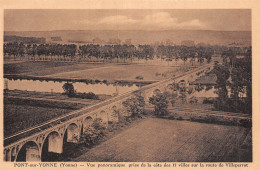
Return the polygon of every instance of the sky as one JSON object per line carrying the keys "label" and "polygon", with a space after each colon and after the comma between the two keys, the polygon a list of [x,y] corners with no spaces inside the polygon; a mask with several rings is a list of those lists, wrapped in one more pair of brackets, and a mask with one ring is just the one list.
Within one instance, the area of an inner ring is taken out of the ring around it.
{"label": "sky", "polygon": [[154,10],[126,9],[90,9],[78,10],[50,9],[46,10],[40,9],[4,9],[4,31],[40,31],[63,30],[207,30],[230,31],[251,31],[251,10],[247,9],[240,9],[202,10],[180,9]]}

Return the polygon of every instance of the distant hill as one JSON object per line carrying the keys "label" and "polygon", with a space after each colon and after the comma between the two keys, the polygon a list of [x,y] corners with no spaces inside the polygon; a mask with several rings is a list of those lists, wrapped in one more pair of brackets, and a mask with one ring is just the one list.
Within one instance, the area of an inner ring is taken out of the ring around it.
{"label": "distant hill", "polygon": [[4,38],[4,42],[16,42],[31,43],[29,44],[34,43],[45,43],[46,41],[46,39],[42,37],[24,37],[13,35],[5,35]]}
{"label": "distant hill", "polygon": [[74,42],[78,41],[85,42],[91,42],[95,39],[99,39],[105,42],[117,38],[122,40],[122,42],[127,39],[131,39],[132,44],[152,44],[156,42],[164,42],[168,39],[174,43],[179,45],[182,41],[189,40],[193,41],[196,43],[202,43],[214,45],[227,45],[236,43],[245,46],[251,45],[251,31],[220,31],[198,30],[183,30],[149,31],[141,31],[135,30],[127,31],[95,30],[59,30],[55,31],[40,31],[10,32],[8,31],[4,32],[4,35],[13,35],[27,37],[45,37],[47,42],[52,42],[51,37],[61,37],[63,43]]}

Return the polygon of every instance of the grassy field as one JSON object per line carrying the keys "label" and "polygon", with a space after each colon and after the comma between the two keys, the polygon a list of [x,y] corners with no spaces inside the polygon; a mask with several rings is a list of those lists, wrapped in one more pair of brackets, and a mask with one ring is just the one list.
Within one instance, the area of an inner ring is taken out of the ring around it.
{"label": "grassy field", "polygon": [[61,62],[43,61],[24,61],[26,62],[14,63],[4,64],[4,74],[20,74],[38,76],[42,76],[64,72],[87,69],[101,67],[105,65],[106,64],[80,64],[68,62]]}
{"label": "grassy field", "polygon": [[110,81],[115,80],[125,80],[136,81],[138,76],[142,77],[143,79],[141,80],[150,81],[157,81],[162,80],[171,75],[178,69],[174,67],[160,66],[138,65],[134,64],[136,65],[110,65],[105,67],[101,67],[90,69],[76,71],[60,73],[56,74],[48,75],[48,77],[59,78],[76,78],[81,79],[106,80]]}
{"label": "grassy field", "polygon": [[[29,98],[47,100],[56,100],[61,102],[73,103],[77,103],[75,102],[81,103],[87,105],[95,104],[101,100],[105,100],[111,97],[110,95],[98,95],[99,99],[100,100],[86,99],[70,97],[62,93],[41,92],[31,91],[13,90],[9,90],[5,97],[20,98]],[[64,107],[64,104],[60,106],[57,107]],[[71,105],[67,105],[69,106],[65,106],[65,107],[71,107]],[[77,109],[77,106],[74,108]],[[53,104],[52,103],[47,103],[50,104]],[[56,107],[55,105],[53,106]],[[79,106],[80,108],[80,105]]]}
{"label": "grassy field", "polygon": [[27,128],[29,128],[43,122],[62,115],[73,111],[74,110],[68,109],[55,108],[47,107],[41,107],[35,106],[21,105],[9,104],[5,104],[4,107],[4,137],[6,137],[18,132]]}
{"label": "grassy field", "polygon": [[4,74],[19,74],[24,73],[37,72],[41,70],[41,71],[47,69],[51,69],[56,67],[69,66],[74,65],[73,63],[57,62],[47,62],[49,61],[43,62],[39,62],[28,61],[24,62],[16,63],[4,64]]}
{"label": "grassy field", "polygon": [[149,162],[219,162],[243,162],[252,161],[252,148],[251,133],[250,129],[234,126],[229,126],[209,124],[192,122],[171,120],[153,118],[149,118],[120,133],[114,137],[99,145],[91,149],[81,156],[71,159],[71,161],[92,162]]}
{"label": "grassy field", "polygon": [[26,61],[28,62],[4,64],[4,74],[17,74],[33,76],[44,76],[54,78],[70,78],[83,79],[102,80],[106,80],[110,81],[115,80],[125,80],[136,81],[138,76],[142,77],[144,81],[158,81],[167,78],[173,74],[177,71],[183,71],[178,68],[179,67],[159,66],[152,65],[134,64],[127,65],[106,63],[94,64],[79,64],[75,63],[55,62],[32,62]]}

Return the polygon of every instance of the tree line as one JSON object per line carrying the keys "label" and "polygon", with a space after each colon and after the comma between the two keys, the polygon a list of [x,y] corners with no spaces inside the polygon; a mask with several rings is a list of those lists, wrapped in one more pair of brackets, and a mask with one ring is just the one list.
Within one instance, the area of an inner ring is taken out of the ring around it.
{"label": "tree line", "polygon": [[45,60],[47,56],[51,56],[49,57],[56,56],[61,56],[65,59],[64,60],[70,59],[71,61],[76,55],[77,50],[77,46],[74,44],[27,44],[27,45],[22,42],[20,43],[15,42],[13,43],[8,43],[4,44],[4,55],[7,56],[11,57],[12,56],[15,58],[13,59],[19,58],[23,58],[26,56],[30,58],[31,59],[36,59],[36,56],[40,57],[38,58],[44,60]]}
{"label": "tree line", "polygon": [[238,47],[236,48],[230,48],[223,46],[195,46],[173,45],[139,45],[137,46],[129,44],[119,45],[101,45],[95,44],[81,45],[77,46],[76,44],[28,44],[13,42],[15,43],[4,43],[4,53],[5,57],[17,59],[25,59],[26,57],[30,60],[47,60],[70,61],[85,61],[92,62],[90,61],[112,62],[114,59],[117,62],[133,62],[133,60],[151,60],[155,58],[163,60],[168,62],[176,62],[176,65],[178,60],[182,60],[185,64],[186,61],[190,61],[192,66],[196,60],[200,64],[205,61],[210,63],[213,55],[219,55],[230,49],[237,52],[242,53],[245,51],[245,48]]}

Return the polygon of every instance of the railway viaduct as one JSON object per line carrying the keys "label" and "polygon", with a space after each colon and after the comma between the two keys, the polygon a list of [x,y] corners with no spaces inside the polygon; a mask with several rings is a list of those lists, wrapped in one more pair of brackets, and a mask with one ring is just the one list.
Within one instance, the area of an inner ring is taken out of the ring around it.
{"label": "railway viaduct", "polygon": [[[89,126],[93,120],[97,118],[101,118],[102,122],[107,126],[109,121],[118,121],[118,112],[121,115],[128,115],[122,103],[125,100],[134,96],[135,91],[131,91],[96,104],[81,109],[70,113],[58,118],[49,121],[35,127],[30,128],[16,134],[3,140],[5,144],[4,149],[4,161],[42,161],[42,156],[43,152],[49,152],[61,154],[63,151],[63,147],[64,142],[77,143],[83,130]],[[154,90],[158,89],[162,91],[167,90],[169,84],[177,82],[184,79],[187,83],[193,81],[207,72],[211,71],[213,68],[213,64],[208,64],[191,70],[180,74],[172,78],[168,79],[145,86],[140,88],[143,96],[147,103],[149,99],[153,94]]]}

